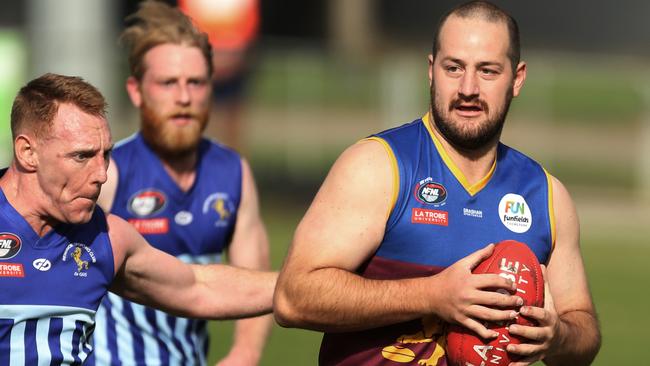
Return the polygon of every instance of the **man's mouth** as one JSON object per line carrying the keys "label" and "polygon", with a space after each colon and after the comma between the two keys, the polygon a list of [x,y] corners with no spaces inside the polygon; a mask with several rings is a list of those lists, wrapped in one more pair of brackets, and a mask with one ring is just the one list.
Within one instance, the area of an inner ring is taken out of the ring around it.
{"label": "man's mouth", "polygon": [[487,107],[484,102],[479,101],[471,102],[455,101],[451,106],[450,110],[455,112],[462,116],[467,117],[474,117],[483,113],[487,111]]}
{"label": "man's mouth", "polygon": [[179,113],[171,116],[171,119],[175,124],[180,125],[186,125],[190,123],[195,120],[195,116],[189,113]]}
{"label": "man's mouth", "polygon": [[474,111],[479,112],[483,110],[483,109],[481,106],[477,105],[460,105],[455,108],[461,111]]}

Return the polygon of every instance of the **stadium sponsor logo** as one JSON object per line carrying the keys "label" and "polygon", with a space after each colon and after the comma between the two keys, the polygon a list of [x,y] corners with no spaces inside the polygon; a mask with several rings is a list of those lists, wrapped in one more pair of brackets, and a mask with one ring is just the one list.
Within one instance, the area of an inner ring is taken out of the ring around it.
{"label": "stadium sponsor logo", "polygon": [[22,263],[0,263],[0,277],[11,277],[24,278],[24,269]]}
{"label": "stadium sponsor logo", "polygon": [[447,197],[447,191],[445,187],[441,184],[433,181],[433,178],[429,177],[425,179],[418,182],[415,187],[414,192],[415,198],[421,203],[430,205],[439,206],[444,205]]}
{"label": "stadium sponsor logo", "polygon": [[69,261],[74,264],[75,269],[74,274],[75,277],[87,277],[90,263],[95,264],[96,262],[96,257],[94,253],[87,245],[80,243],[69,243],[64,251],[62,259],[64,262]]}
{"label": "stadium sponsor logo", "polygon": [[39,258],[35,260],[34,260],[32,264],[34,268],[40,271],[45,272],[50,270],[52,265],[50,261],[47,259],[43,258]]}
{"label": "stadium sponsor logo", "polygon": [[516,233],[524,233],[529,230],[532,224],[532,213],[530,207],[522,196],[514,193],[508,193],[502,197],[498,207],[499,218],[506,228]]}
{"label": "stadium sponsor logo", "polygon": [[208,214],[214,211],[217,215],[217,221],[215,221],[215,226],[220,227],[227,226],[233,217],[235,210],[235,206],[227,193],[217,192],[208,196],[204,202],[202,210],[203,214]]}
{"label": "stadium sponsor logo", "polygon": [[151,219],[129,219],[128,222],[135,227],[135,228],[139,233],[144,235],[149,234],[165,234],[169,232],[169,220],[166,218],[155,218]]}
{"label": "stadium sponsor logo", "polygon": [[463,208],[463,215],[466,216],[478,218],[483,218],[483,214],[482,210],[471,209],[467,208]]}
{"label": "stadium sponsor logo", "polygon": [[448,226],[448,212],[444,211],[427,209],[417,208],[413,208],[412,211],[411,222],[418,224],[427,224],[444,226]]}
{"label": "stadium sponsor logo", "polygon": [[177,224],[183,226],[189,225],[193,220],[193,216],[191,212],[187,211],[181,211],[176,214],[174,219]]}
{"label": "stadium sponsor logo", "polygon": [[0,260],[10,259],[16,256],[20,251],[22,246],[22,242],[20,238],[16,235],[12,233],[4,232],[0,234]]}
{"label": "stadium sponsor logo", "polygon": [[165,208],[167,201],[165,194],[161,191],[149,188],[137,192],[130,198],[127,204],[127,210],[134,215],[139,217],[143,217],[155,214],[161,211]]}

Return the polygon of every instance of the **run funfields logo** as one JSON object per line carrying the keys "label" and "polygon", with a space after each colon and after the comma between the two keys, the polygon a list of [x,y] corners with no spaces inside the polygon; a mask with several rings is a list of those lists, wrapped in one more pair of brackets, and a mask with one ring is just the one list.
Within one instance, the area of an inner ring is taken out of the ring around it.
{"label": "run funfields logo", "polygon": [[524,233],[529,230],[532,224],[532,213],[530,208],[523,196],[513,193],[509,193],[503,196],[499,204],[498,211],[501,222],[510,230],[516,233]]}

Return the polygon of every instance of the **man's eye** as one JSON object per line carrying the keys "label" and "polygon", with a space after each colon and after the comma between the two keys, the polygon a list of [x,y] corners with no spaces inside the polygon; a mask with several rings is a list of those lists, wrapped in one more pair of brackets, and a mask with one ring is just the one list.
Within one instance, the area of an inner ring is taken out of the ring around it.
{"label": "man's eye", "polygon": [[74,160],[81,162],[85,161],[92,157],[92,154],[84,153],[78,153],[73,155]]}

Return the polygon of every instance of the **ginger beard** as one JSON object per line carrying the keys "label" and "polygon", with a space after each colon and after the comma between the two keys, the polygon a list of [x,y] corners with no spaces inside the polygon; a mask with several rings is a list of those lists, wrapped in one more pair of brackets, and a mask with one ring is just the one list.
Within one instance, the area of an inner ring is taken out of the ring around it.
{"label": "ginger beard", "polygon": [[[508,88],[506,94],[504,103],[492,112],[492,108],[483,100],[476,96],[466,98],[456,97],[446,106],[442,98],[436,91],[434,82],[433,81],[430,90],[430,99],[433,118],[436,127],[443,136],[450,144],[459,149],[467,151],[476,151],[484,148],[499,139],[509,108],[513,95],[513,88]],[[470,103],[475,105],[483,111],[486,117],[481,120],[465,120],[452,116],[453,111],[463,103]]]}
{"label": "ginger beard", "polygon": [[[164,158],[182,158],[195,152],[207,123],[209,116],[209,107],[199,111],[192,111],[188,109],[179,108],[167,114],[163,115],[159,114],[145,102],[143,102],[140,109],[141,119],[141,132],[145,140],[150,146],[155,151]],[[181,125],[172,120],[176,117],[188,118],[189,122]]]}

